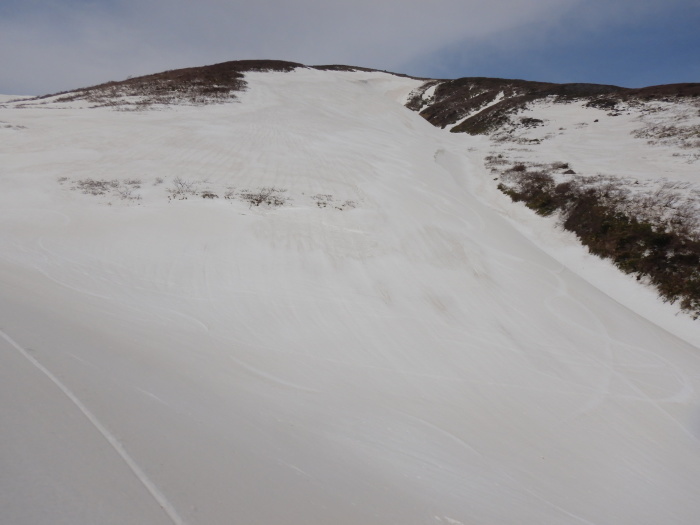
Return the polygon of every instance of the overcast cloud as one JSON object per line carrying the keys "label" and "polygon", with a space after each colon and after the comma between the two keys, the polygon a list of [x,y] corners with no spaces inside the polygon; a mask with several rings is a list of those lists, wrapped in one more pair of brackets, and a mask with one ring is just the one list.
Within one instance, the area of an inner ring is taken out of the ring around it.
{"label": "overcast cloud", "polygon": [[[691,5],[698,2],[675,0],[492,0],[488,2],[471,0],[361,0],[349,1],[285,0],[260,0],[256,2],[233,0],[44,0],[5,0],[0,7],[0,93],[41,94],[170,69],[247,58],[275,58],[312,64],[343,63],[430,76],[448,56],[444,72],[451,76],[469,75],[470,62],[480,58],[469,54],[469,49],[479,52],[484,45],[499,49],[500,56],[527,48],[537,52],[537,45],[551,45],[552,34],[563,40],[570,34],[620,30],[649,19],[667,5]],[[457,66],[465,71],[448,71]],[[458,61],[454,49],[460,49]]]}

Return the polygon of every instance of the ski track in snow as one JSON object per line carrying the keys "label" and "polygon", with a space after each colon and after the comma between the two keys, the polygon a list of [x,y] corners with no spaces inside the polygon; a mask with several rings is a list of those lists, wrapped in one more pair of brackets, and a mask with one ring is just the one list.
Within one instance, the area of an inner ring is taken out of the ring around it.
{"label": "ski track in snow", "polygon": [[4,331],[0,330],[0,336],[19,352],[22,356],[41,372],[73,403],[123,460],[139,481],[161,507],[175,525],[186,525],[179,515],[177,511],[129,454],[116,436],[110,432],[73,392],[66,387],[59,379],[40,363]]}

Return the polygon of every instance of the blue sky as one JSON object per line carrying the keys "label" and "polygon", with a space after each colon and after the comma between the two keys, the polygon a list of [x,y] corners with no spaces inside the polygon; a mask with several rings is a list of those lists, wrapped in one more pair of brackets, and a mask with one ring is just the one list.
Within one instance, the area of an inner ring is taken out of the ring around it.
{"label": "blue sky", "polygon": [[257,0],[55,0],[2,0],[0,7],[0,94],[41,94],[170,69],[248,58],[274,58],[313,64],[338,63],[365,66],[429,77],[493,76],[547,81],[608,83],[632,87],[679,82],[700,82],[700,0],[429,0]]}
{"label": "blue sky", "polygon": [[460,76],[487,76],[558,82],[587,82],[639,87],[660,84],[688,82],[700,82],[700,1],[694,2],[671,2],[659,9],[653,9],[638,16],[625,16],[591,25],[577,23],[578,10],[571,12],[560,20],[555,27],[544,27],[536,22],[518,28],[510,34],[495,34],[485,39],[474,41],[467,38],[455,45],[448,46],[427,57],[422,57],[409,64],[407,68],[429,76],[452,78],[456,74]]}

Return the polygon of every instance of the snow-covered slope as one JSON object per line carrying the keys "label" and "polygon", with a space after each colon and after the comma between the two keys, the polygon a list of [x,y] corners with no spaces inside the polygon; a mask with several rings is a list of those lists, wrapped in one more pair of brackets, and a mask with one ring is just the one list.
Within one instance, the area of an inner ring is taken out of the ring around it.
{"label": "snow-covered slope", "polygon": [[544,216],[552,216],[594,253],[610,260],[622,270],[655,287],[663,300],[679,304],[687,314],[700,317],[700,182],[700,83],[675,84],[636,89],[590,84],[560,84],[489,78],[464,78],[449,81],[429,80],[411,92],[406,105],[434,125],[452,132],[486,136],[489,145],[471,158],[481,157],[500,191]]}
{"label": "snow-covered slope", "polygon": [[247,90],[229,104],[133,112],[71,107],[72,102],[27,106],[10,102],[0,109],[0,420],[0,511],[6,523],[368,524],[481,523],[595,524],[694,523],[700,510],[700,342],[695,325],[606,264],[586,256],[574,241],[499,194],[481,160],[492,144],[486,138],[446,133],[401,105],[422,82],[381,73],[297,69],[290,72],[246,73]]}

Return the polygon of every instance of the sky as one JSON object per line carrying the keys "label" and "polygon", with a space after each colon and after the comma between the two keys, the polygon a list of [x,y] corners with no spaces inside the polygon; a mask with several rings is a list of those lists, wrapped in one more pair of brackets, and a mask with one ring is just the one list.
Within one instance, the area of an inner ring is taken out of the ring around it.
{"label": "sky", "polygon": [[38,95],[182,67],[199,66],[232,60],[270,58],[312,64],[341,64],[356,65],[433,78],[457,78],[467,76],[486,76],[558,82],[594,82],[632,87],[681,82],[700,82],[700,0],[352,0],[197,0],[0,0],[0,94]]}

